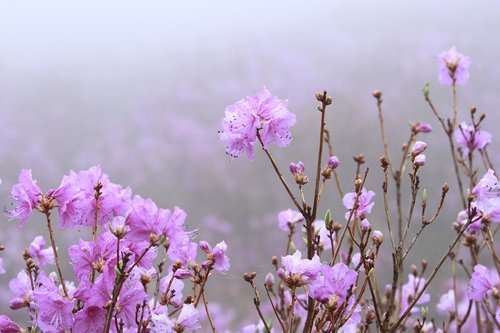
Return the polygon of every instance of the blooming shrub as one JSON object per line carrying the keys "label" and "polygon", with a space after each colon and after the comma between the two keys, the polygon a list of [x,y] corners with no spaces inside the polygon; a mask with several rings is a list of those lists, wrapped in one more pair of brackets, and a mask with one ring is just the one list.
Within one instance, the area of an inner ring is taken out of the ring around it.
{"label": "blooming shrub", "polygon": [[[239,332],[380,332],[412,331],[421,332],[500,331],[500,294],[499,261],[494,242],[500,219],[500,187],[487,151],[492,135],[480,129],[485,115],[477,116],[475,107],[470,113],[471,124],[458,121],[456,85],[466,85],[469,75],[470,59],[453,48],[439,55],[439,81],[453,88],[453,114],[447,119],[436,109],[431,99],[429,85],[424,87],[424,98],[440,123],[449,144],[462,209],[452,229],[456,236],[431,269],[425,258],[417,265],[408,263],[408,256],[428,228],[439,219],[450,188],[445,182],[440,188],[441,198],[436,204],[427,200],[427,190],[420,191],[422,169],[432,164],[423,153],[430,148],[419,136],[434,131],[428,123],[411,123],[409,140],[404,144],[401,158],[391,158],[385,134],[381,91],[375,91],[384,153],[379,160],[384,179],[379,194],[365,187],[369,172],[362,155],[355,156],[356,168],[350,191],[345,191],[339,180],[340,159],[333,154],[332,141],[324,118],[333,100],[325,91],[316,95],[321,117],[317,160],[309,176],[303,161],[287,165],[291,175],[283,173],[270,151],[272,144],[284,148],[292,142],[290,128],[296,124],[296,116],[288,110],[288,102],[271,94],[266,88],[227,107],[218,137],[226,143],[226,153],[235,159],[245,152],[249,160],[255,160],[256,145],[263,150],[291,202],[291,207],[278,214],[275,226],[287,235],[286,250],[271,259],[270,271],[261,284],[255,272],[244,273],[243,279],[251,286],[256,313],[251,325],[241,325]],[[12,296],[8,303],[12,310],[23,311],[27,321],[17,324],[5,315],[0,315],[0,332],[159,332],[216,331],[217,320],[222,314],[207,301],[207,291],[211,286],[210,277],[231,271],[226,242],[222,240],[212,247],[206,240],[195,241],[196,231],[186,228],[186,213],[180,208],[167,209],[158,207],[152,199],[132,195],[132,190],[111,182],[98,165],[78,172],[70,171],[57,187],[44,192],[33,178],[31,170],[23,169],[11,191],[13,209],[5,213],[9,220],[19,220],[19,227],[26,227],[32,214],[39,213],[45,217],[51,246],[38,234],[23,254],[25,266],[9,284]],[[333,178],[345,209],[342,221],[336,222],[330,210],[321,211],[321,197]],[[428,288],[447,259],[452,265],[451,288],[439,296],[429,294]],[[76,228],[88,230],[87,236],[65,249],[58,249],[53,231],[54,222],[66,233]],[[384,206],[387,232],[372,228],[369,217],[375,204]],[[67,251],[74,274],[74,281],[63,275],[58,253]],[[436,302],[436,310],[445,317],[436,320],[429,315],[430,301]],[[403,205],[402,184],[409,182],[410,201]],[[468,278],[467,287],[460,288],[458,270],[462,270]],[[380,270],[393,271],[389,282],[378,278]],[[392,257],[392,267],[381,267],[382,256]],[[312,186],[312,198],[306,198],[305,186]],[[394,195],[397,208],[395,212],[388,206]],[[303,243],[294,243],[294,236],[302,234]],[[412,224],[420,225],[415,234],[409,229]],[[0,274],[6,272],[0,257]],[[467,254],[460,252],[459,247],[468,248]],[[295,185],[287,183],[290,176]]]}

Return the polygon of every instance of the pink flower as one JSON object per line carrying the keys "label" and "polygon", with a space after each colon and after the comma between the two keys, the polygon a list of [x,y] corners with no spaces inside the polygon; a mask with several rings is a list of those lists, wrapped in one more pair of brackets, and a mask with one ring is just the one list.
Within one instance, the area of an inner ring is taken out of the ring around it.
{"label": "pink flower", "polygon": [[101,303],[99,304],[93,301],[89,301],[84,303],[84,307],[79,311],[75,314],[75,318],[73,328],[73,332],[88,332],[97,333],[102,332],[104,328],[106,311]]}
{"label": "pink flower", "polygon": [[322,275],[309,284],[308,288],[312,298],[316,299],[320,302],[325,303],[331,300],[338,306],[342,305],[346,300],[348,290],[356,283],[357,273],[356,271],[352,270],[346,265],[342,263],[337,263],[332,267],[328,265],[322,265]]}
{"label": "pink flower", "polygon": [[462,85],[466,84],[469,78],[469,74],[468,69],[471,63],[470,58],[463,55],[457,52],[456,48],[454,46],[448,50],[443,52],[438,56],[439,68],[439,82],[444,85],[452,85],[454,81],[458,84]]}
{"label": "pink flower", "polygon": [[[409,274],[408,277],[409,279],[407,283],[403,285],[402,290],[402,295],[401,314],[407,309],[409,305],[415,297],[423,288],[426,282],[425,278],[416,277],[412,274]],[[419,300],[415,303],[418,305],[424,304],[429,302],[431,298],[431,295],[427,293],[423,293]],[[419,311],[418,307],[414,306],[411,311],[412,314]]]}
{"label": "pink flower", "polygon": [[[207,257],[213,261],[213,265],[214,269],[223,274],[226,274],[230,267],[230,263],[229,259],[225,254],[227,250],[227,245],[224,241],[220,242],[212,249],[208,242],[204,241],[200,241],[200,247],[206,254],[207,252]],[[208,261],[201,264],[204,266],[208,266]]]}
{"label": "pink flower", "polygon": [[483,149],[492,142],[492,136],[489,132],[481,130],[475,130],[474,126],[470,125],[463,121],[459,126],[454,133],[454,137],[456,141],[463,149],[464,156],[466,155],[471,151],[478,149]]}
{"label": "pink flower", "polygon": [[8,306],[12,309],[18,309],[28,305],[30,297],[32,291],[29,277],[26,272],[23,270],[18,273],[16,278],[10,280],[9,284],[9,288],[14,297],[10,302]]}
{"label": "pink flower", "polygon": [[287,210],[280,212],[278,215],[279,228],[285,232],[289,232],[291,228],[293,228],[297,223],[301,223],[304,219],[304,218],[300,212],[294,210],[288,209]]}
{"label": "pink flower", "polygon": [[18,183],[14,185],[11,191],[11,196],[15,201],[15,205],[13,210],[5,213],[11,219],[19,219],[20,221],[19,227],[23,227],[26,223],[29,216],[30,216],[42,197],[41,190],[33,179],[32,176],[31,170],[26,169],[22,169],[19,176]]}
{"label": "pink flower", "polygon": [[[374,205],[373,199],[376,194],[372,191],[368,191],[364,188],[363,188],[358,200],[358,207],[355,214],[353,214],[352,218],[360,217],[361,215],[365,215],[370,213]],[[349,219],[350,213],[353,209],[354,205],[357,195],[355,192],[351,192],[344,195],[343,202],[344,206],[349,210],[345,215],[346,220]]]}
{"label": "pink flower", "polygon": [[488,268],[478,263],[474,268],[474,272],[473,272],[466,291],[468,299],[476,301],[482,301],[486,296],[489,291],[493,289],[493,287],[498,287],[500,283],[499,277],[495,270],[489,271]]}
{"label": "pink flower", "polygon": [[288,284],[286,285],[299,287],[308,283],[312,280],[316,278],[321,269],[322,265],[317,254],[310,260],[301,258],[301,252],[297,250],[293,255],[282,256],[281,261],[283,268],[278,269],[277,275]]}
{"label": "pink flower", "polygon": [[225,116],[222,122],[222,129],[219,133],[219,139],[227,142],[226,153],[232,157],[237,157],[245,150],[250,161],[254,159],[254,150],[253,146],[257,140],[257,131],[259,131],[264,147],[268,148],[271,143],[274,143],[281,147],[287,146],[291,141],[291,135],[288,129],[296,123],[296,116],[287,109],[288,100],[282,101],[272,94],[265,88],[260,92],[253,96],[249,96],[227,107],[225,111]]}
{"label": "pink flower", "polygon": [[44,277],[41,283],[40,277],[39,278],[40,286],[36,287],[33,293],[33,298],[38,307],[38,315],[37,324],[43,332],[63,332],[71,328],[73,323],[73,315],[72,311],[74,306],[73,302],[65,298],[60,294],[59,289],[55,286],[53,281],[49,277]]}
{"label": "pink flower", "polygon": [[455,312],[455,299],[454,292],[451,288],[449,291],[441,296],[437,305],[437,308],[440,313],[448,315],[451,313]]}
{"label": "pink flower", "polygon": [[195,308],[193,304],[184,304],[175,325],[181,327],[185,331],[195,330],[201,328],[199,323],[201,316],[197,309]]}

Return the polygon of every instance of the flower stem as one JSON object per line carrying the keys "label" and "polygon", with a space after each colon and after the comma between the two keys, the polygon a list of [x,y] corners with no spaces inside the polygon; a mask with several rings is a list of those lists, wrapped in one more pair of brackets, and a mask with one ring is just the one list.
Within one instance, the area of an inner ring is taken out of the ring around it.
{"label": "flower stem", "polygon": [[46,221],[47,219],[47,225],[49,232],[49,234],[53,251],[56,265],[58,273],[59,279],[61,283],[65,297],[69,298],[67,290],[60,265],[56,246],[51,223],[50,215],[50,211],[45,211]]}

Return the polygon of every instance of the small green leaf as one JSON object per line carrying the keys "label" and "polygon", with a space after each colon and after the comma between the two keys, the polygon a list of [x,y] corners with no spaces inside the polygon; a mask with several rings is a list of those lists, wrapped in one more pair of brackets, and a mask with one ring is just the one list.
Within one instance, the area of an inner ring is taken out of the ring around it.
{"label": "small green leaf", "polygon": [[427,82],[425,85],[423,90],[424,96],[427,99],[429,96],[430,88],[430,84]]}

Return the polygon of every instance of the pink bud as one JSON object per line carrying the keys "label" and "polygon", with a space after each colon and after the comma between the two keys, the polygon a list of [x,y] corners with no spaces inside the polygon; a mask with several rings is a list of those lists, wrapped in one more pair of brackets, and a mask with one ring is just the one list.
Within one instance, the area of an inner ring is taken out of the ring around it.
{"label": "pink bud", "polygon": [[426,123],[418,123],[416,126],[416,130],[417,132],[426,133],[430,133],[432,130],[432,128],[430,124]]}
{"label": "pink bud", "polygon": [[200,248],[206,253],[208,254],[212,252],[212,248],[209,244],[208,242],[204,241],[200,241],[199,244]]}
{"label": "pink bud", "polygon": [[327,162],[327,168],[329,168],[333,170],[337,168],[339,166],[340,162],[338,157],[336,156],[330,156]]}
{"label": "pink bud", "polygon": [[422,153],[426,150],[427,146],[427,144],[426,143],[421,141],[416,141],[412,149],[412,156],[414,157]]}
{"label": "pink bud", "polygon": [[184,279],[188,278],[192,276],[192,272],[190,270],[184,269],[179,269],[175,271],[174,276],[175,278],[180,279]]}
{"label": "pink bud", "polygon": [[424,154],[423,154],[416,156],[413,163],[416,166],[423,166],[425,164],[426,158]]}
{"label": "pink bud", "polygon": [[368,232],[370,229],[370,224],[368,220],[366,219],[365,219],[361,221],[360,226],[362,231],[364,232]]}

